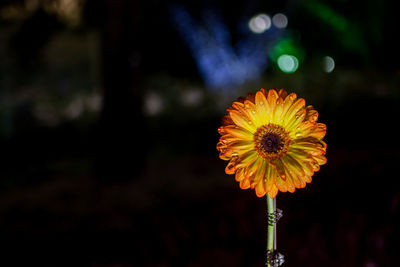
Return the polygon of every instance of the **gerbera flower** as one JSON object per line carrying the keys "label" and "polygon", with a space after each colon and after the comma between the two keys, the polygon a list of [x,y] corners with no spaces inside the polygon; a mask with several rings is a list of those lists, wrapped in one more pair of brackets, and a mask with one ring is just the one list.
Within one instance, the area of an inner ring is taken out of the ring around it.
{"label": "gerbera flower", "polygon": [[284,88],[278,91],[274,89],[268,90],[262,89],[255,94],[250,94],[245,98],[240,98],[227,109],[228,115],[224,116],[222,120],[223,125],[218,130],[221,135],[217,148],[220,152],[220,158],[229,162],[224,171],[228,174],[235,174],[235,179],[239,182],[242,189],[254,188],[257,196],[261,197],[267,194],[273,199],[279,192],[294,192],[296,188],[304,188],[306,184],[311,182],[313,174],[327,161],[325,156],[327,144],[322,140],[326,133],[326,124],[317,123],[318,113],[312,106],[305,106],[305,100],[293,93],[288,95]]}

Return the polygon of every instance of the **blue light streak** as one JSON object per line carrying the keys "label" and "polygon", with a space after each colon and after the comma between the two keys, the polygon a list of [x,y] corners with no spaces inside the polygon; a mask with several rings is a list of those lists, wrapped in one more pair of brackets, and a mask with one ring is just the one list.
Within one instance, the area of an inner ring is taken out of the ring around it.
{"label": "blue light streak", "polygon": [[198,70],[204,81],[207,87],[213,90],[227,90],[227,88],[237,87],[247,82],[254,81],[260,78],[268,65],[268,51],[284,31],[273,27],[261,34],[255,34],[250,31],[248,27],[248,22],[250,18],[242,19],[238,26],[242,30],[243,38],[233,45],[230,32],[226,25],[218,14],[212,10],[206,10],[203,14],[203,19],[201,23],[196,22],[190,14],[183,6],[177,5],[170,5],[170,11],[172,20],[179,34],[190,51],[197,65]]}

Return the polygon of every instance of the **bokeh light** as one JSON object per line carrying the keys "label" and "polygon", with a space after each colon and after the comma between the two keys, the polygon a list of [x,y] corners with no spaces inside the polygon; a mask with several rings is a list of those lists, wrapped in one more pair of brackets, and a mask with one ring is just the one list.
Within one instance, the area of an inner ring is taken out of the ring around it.
{"label": "bokeh light", "polygon": [[204,97],[204,93],[199,89],[197,88],[193,88],[191,89],[186,90],[182,93],[181,100],[183,104],[184,105],[190,107],[196,106],[200,104]]}
{"label": "bokeh light", "polygon": [[249,27],[252,32],[258,34],[260,34],[264,32],[270,28],[271,26],[271,19],[268,15],[264,14],[260,14],[251,18],[249,22]]}
{"label": "bokeh light", "polygon": [[280,29],[286,28],[288,23],[288,19],[287,19],[286,15],[285,15],[281,13],[276,13],[272,18],[272,22],[274,26]]}
{"label": "bokeh light", "polygon": [[333,58],[329,56],[325,56],[323,59],[323,66],[322,66],[324,71],[328,73],[332,72],[333,71],[335,67],[335,63]]}
{"label": "bokeh light", "polygon": [[158,114],[164,109],[164,105],[163,100],[160,95],[154,92],[151,92],[146,95],[145,100],[144,107],[144,111],[146,115],[154,116]]}
{"label": "bokeh light", "polygon": [[64,112],[65,116],[70,119],[76,119],[80,116],[81,116],[84,111],[84,100],[81,96],[77,96],[76,98],[72,100],[66,108]]}
{"label": "bokeh light", "polygon": [[282,71],[286,73],[291,73],[295,72],[298,68],[299,64],[298,60],[295,56],[284,54],[279,57],[277,61],[278,66],[280,69]]}

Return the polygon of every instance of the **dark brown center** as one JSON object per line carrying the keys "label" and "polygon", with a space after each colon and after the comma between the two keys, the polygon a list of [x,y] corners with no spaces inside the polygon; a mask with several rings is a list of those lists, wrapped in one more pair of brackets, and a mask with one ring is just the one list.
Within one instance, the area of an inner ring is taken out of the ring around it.
{"label": "dark brown center", "polygon": [[275,133],[268,132],[262,137],[261,144],[262,149],[268,153],[277,153],[281,151],[284,145],[283,141],[280,136]]}
{"label": "dark brown center", "polygon": [[284,128],[280,126],[275,124],[270,123],[262,126],[257,129],[257,130],[254,134],[254,139],[255,149],[259,155],[270,162],[280,158],[286,154],[289,148],[291,141],[288,131],[287,133]]}

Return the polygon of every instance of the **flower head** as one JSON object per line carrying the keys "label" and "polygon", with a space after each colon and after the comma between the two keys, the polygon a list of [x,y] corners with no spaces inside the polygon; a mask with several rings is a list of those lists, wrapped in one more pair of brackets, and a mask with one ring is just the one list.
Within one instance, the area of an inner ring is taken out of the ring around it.
{"label": "flower head", "polygon": [[278,91],[274,89],[269,90],[261,89],[255,94],[250,94],[245,98],[240,98],[227,109],[227,115],[222,118],[223,125],[218,130],[221,136],[216,149],[220,151],[220,158],[229,161],[224,172],[228,174],[235,174],[235,179],[239,182],[242,189],[254,188],[257,196],[261,197],[267,194],[273,199],[279,192],[294,192],[296,188],[304,188],[306,184],[311,182],[313,174],[320,169],[320,165],[326,164],[326,144],[322,139],[326,133],[326,125],[317,122],[318,112],[311,106],[305,106],[305,100],[297,97],[294,93],[288,95],[284,88]]}

